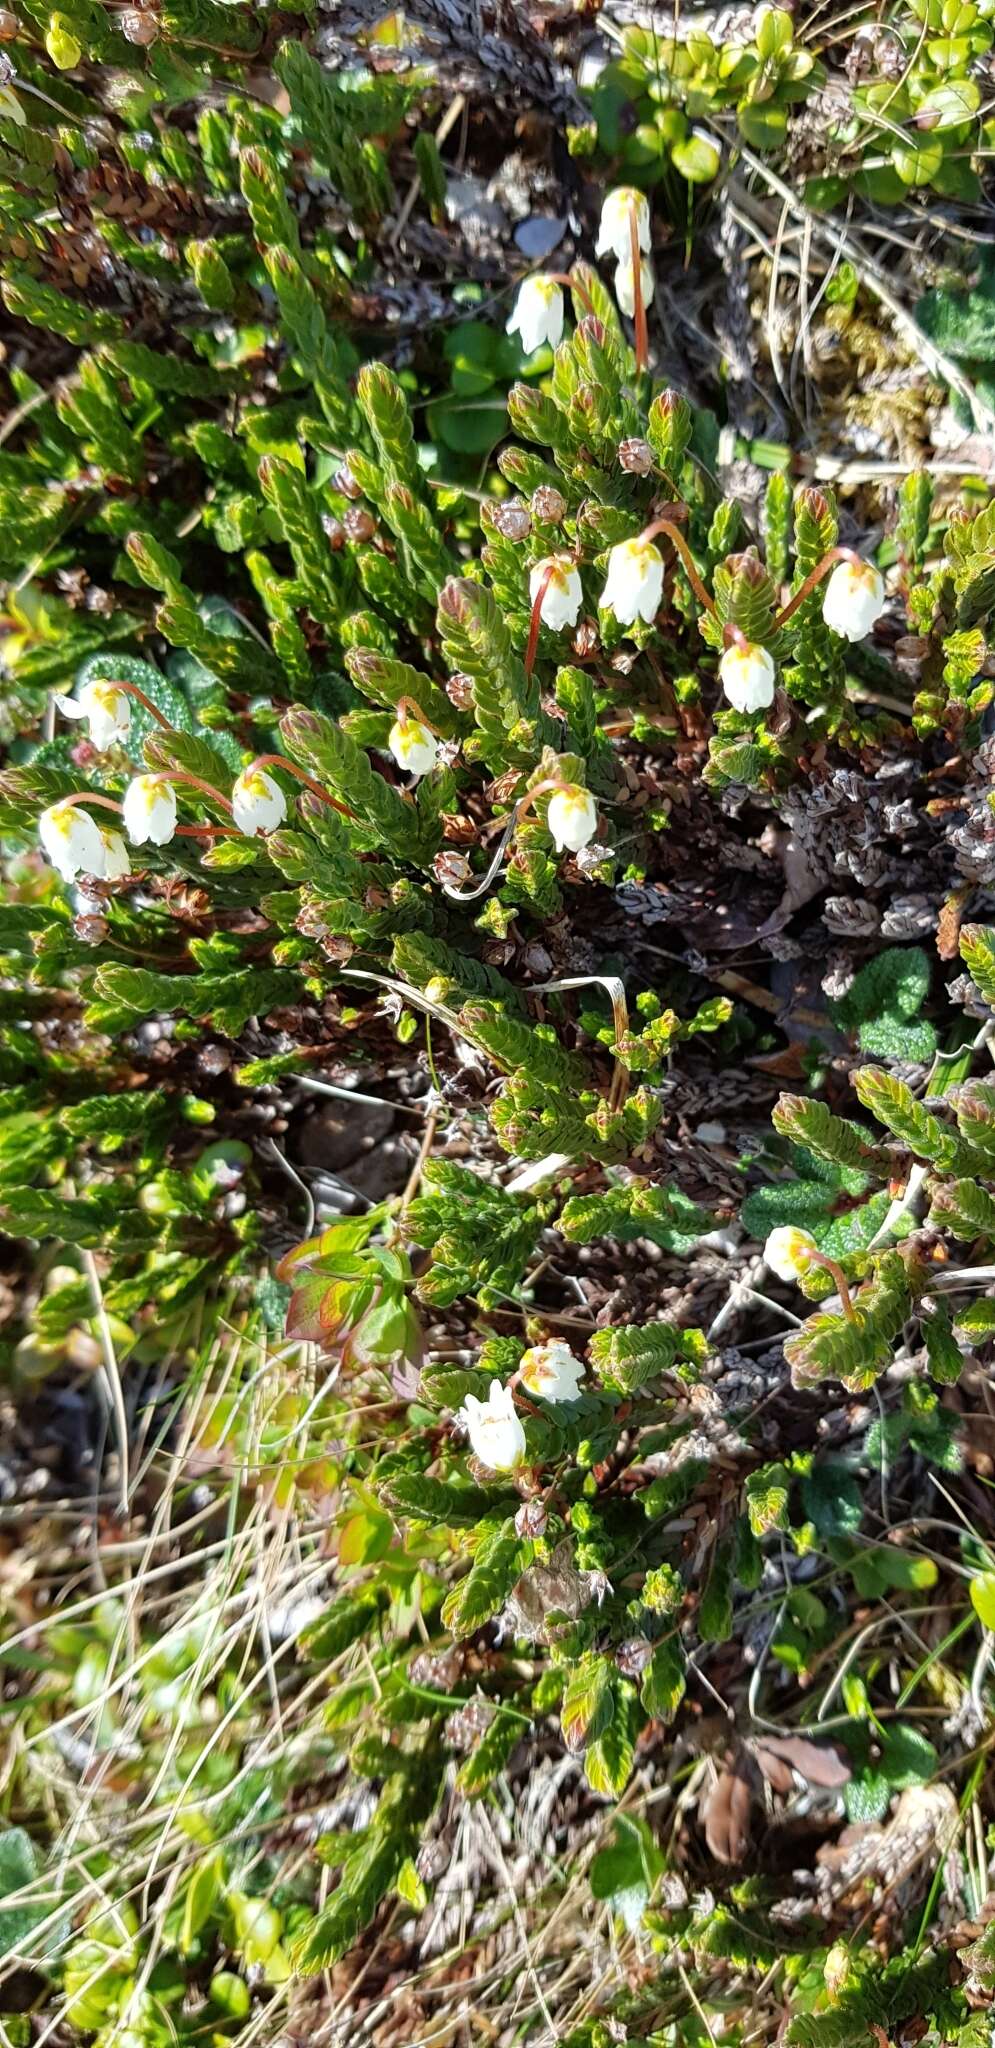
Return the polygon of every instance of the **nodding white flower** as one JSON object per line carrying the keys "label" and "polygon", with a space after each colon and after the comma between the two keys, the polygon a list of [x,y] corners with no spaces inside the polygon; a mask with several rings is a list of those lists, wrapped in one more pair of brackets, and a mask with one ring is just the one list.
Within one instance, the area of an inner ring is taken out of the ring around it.
{"label": "nodding white flower", "polygon": [[526,1449],[525,1433],[521,1420],[515,1411],[512,1390],[494,1378],[490,1384],[487,1401],[483,1402],[468,1393],[456,1419],[466,1428],[472,1450],[481,1462],[493,1471],[510,1471],[523,1461]]}
{"label": "nodding white flower", "polygon": [[63,715],[72,720],[88,721],[90,741],[101,751],[127,736],[131,722],[130,700],[127,694],[111,681],[94,681],[84,685],[75,698],[55,692],[55,700]]}
{"label": "nodding white flower", "polygon": [[766,1264],[777,1277],[786,1282],[795,1280],[806,1271],[810,1263],[810,1253],[816,1249],[816,1241],[809,1231],[794,1226],[777,1227],[769,1234],[765,1244],[763,1256]]}
{"label": "nodding white flower", "polygon": [[646,196],[635,188],[619,187],[610,192],[603,203],[596,252],[597,257],[612,253],[620,264],[631,257],[631,212],[635,208],[639,249],[646,255],[650,250],[650,211]]}
{"label": "nodding white flower", "polygon": [[141,845],[147,842],[161,846],[167,844],[174,836],[177,820],[177,806],[174,788],[165,777],[151,773],[137,776],[129,783],[123,797],[123,819],[126,832],[132,844]]}
{"label": "nodding white flower", "polygon": [[40,842],[47,857],[65,881],[72,883],[81,872],[100,877],[104,872],[105,853],[100,830],[90,814],[64,799],[48,807],[41,813],[38,824]]}
{"label": "nodding white flower", "polygon": [[237,777],[232,790],[232,817],[237,829],[247,836],[254,836],[263,831],[268,832],[282,824],[287,816],[287,803],[283,792],[273,777],[261,768],[248,768]]}
{"label": "nodding white flower", "polygon": [[514,309],[506,325],[508,334],[518,331],[524,352],[530,354],[546,343],[555,350],[562,337],[564,321],[564,306],[562,290],[556,281],[542,274],[526,278],[520,288]]}
{"label": "nodding white flower", "polygon": [[638,617],[648,624],[653,622],[661,602],[663,586],[663,558],[654,543],[638,536],[613,547],[610,553],[606,579],[600,602],[601,608],[611,610],[622,626],[632,625]]}
{"label": "nodding white flower", "polygon": [[100,874],[103,879],[113,881],[124,878],[131,873],[131,864],[127,846],[122,834],[111,828],[98,827],[103,853],[103,863]]}
{"label": "nodding white flower", "polygon": [[591,841],[597,829],[598,819],[595,799],[587,790],[578,785],[569,784],[557,789],[550,798],[547,810],[547,826],[558,853],[566,849],[576,854]]}
{"label": "nodding white flower", "polygon": [[880,572],[871,563],[842,561],[833,569],[825,588],[822,609],[823,619],[832,630],[850,642],[858,642],[869,633],[885,609],[885,586]]}
{"label": "nodding white flower", "polygon": [[[615,295],[620,311],[628,317],[633,317],[635,312],[634,272],[631,255],[619,261],[615,275]],[[653,300],[655,288],[654,274],[650,265],[645,259],[640,258],[640,272],[643,306],[648,306]]]}
{"label": "nodding white flower", "polygon": [[409,716],[395,721],[388,736],[388,745],[393,758],[401,769],[415,776],[421,776],[430,772],[436,764],[438,749],[435,736],[422,722]]}
{"label": "nodding white flower", "polygon": [[554,1404],[575,1401],[579,1396],[585,1370],[583,1363],[571,1351],[565,1342],[553,1340],[526,1350],[521,1360],[520,1373],[521,1382],[532,1395]]}
{"label": "nodding white flower", "polygon": [[548,579],[540,607],[540,619],[546,626],[555,631],[576,625],[583,599],[580,575],[572,558],[567,555],[555,555],[538,561],[530,571],[529,588],[530,602],[534,605],[548,571]]}
{"label": "nodding white flower", "polygon": [[766,649],[756,643],[734,643],[723,652],[719,667],[719,676],[725,694],[733,708],[742,714],[767,708],[773,701],[776,677],[776,668],[773,658]]}

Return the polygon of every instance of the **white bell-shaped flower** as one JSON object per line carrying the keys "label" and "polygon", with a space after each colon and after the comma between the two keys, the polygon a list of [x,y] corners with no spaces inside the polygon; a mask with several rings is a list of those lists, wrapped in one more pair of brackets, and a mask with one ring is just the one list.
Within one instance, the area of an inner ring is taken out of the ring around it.
{"label": "white bell-shaped flower", "polygon": [[566,1343],[555,1339],[526,1350],[522,1357],[520,1368],[521,1383],[531,1395],[554,1404],[575,1401],[581,1393],[585,1370],[583,1362],[574,1355]]}
{"label": "white bell-shaped flower", "polygon": [[[634,271],[631,256],[619,260],[615,275],[615,295],[620,311],[630,319],[635,313]],[[640,275],[643,307],[647,307],[653,300],[655,288],[654,273],[646,259],[640,258]]]}
{"label": "white bell-shaped flower", "polygon": [[580,574],[572,558],[567,555],[556,555],[542,559],[530,570],[529,587],[530,601],[533,606],[545,581],[545,588],[539,615],[542,623],[554,631],[575,627],[582,606],[583,596]]}
{"label": "white bell-shaped flower", "polygon": [[726,649],[719,664],[719,675],[725,695],[735,710],[745,714],[767,708],[773,701],[776,678],[776,666],[770,653],[758,643],[735,643]]}
{"label": "white bell-shaped flower", "polygon": [[82,686],[75,698],[55,692],[55,701],[65,718],[87,721],[91,743],[102,751],[127,737],[132,722],[129,695],[111,681],[92,681]]}
{"label": "white bell-shaped flower", "polygon": [[547,810],[547,826],[558,853],[567,850],[575,854],[586,847],[597,831],[598,819],[595,799],[587,790],[578,785],[570,784],[557,789],[550,798]]}
{"label": "white bell-shaped flower", "polygon": [[869,634],[885,609],[886,598],[883,577],[873,564],[857,561],[842,561],[834,568],[825,587],[822,609],[824,622],[837,634],[851,643],[860,641]]}
{"label": "white bell-shaped flower", "polygon": [[414,776],[421,776],[430,772],[436,764],[438,748],[435,736],[422,722],[411,716],[394,721],[388,737],[388,746],[395,761],[402,770]]}
{"label": "white bell-shaped flower", "polygon": [[112,881],[121,879],[131,874],[131,862],[126,842],[122,835],[112,828],[98,827],[103,853],[103,865],[100,871],[102,879]]}
{"label": "white bell-shaped flower", "polygon": [[650,625],[655,618],[662,599],[664,567],[662,555],[654,543],[638,536],[614,546],[610,552],[606,579],[600,602],[601,608],[611,610],[621,625],[630,627],[638,618]]}
{"label": "white bell-shaped flower", "polygon": [[105,855],[100,830],[90,814],[70,802],[63,800],[48,807],[41,813],[38,823],[39,838],[43,849],[50,862],[65,881],[73,882],[81,872],[98,877],[103,875]]}
{"label": "white bell-shaped flower", "polygon": [[287,816],[287,803],[283,792],[274,778],[263,769],[250,767],[240,774],[233,785],[231,802],[233,821],[238,830],[247,836],[255,836],[261,832],[269,832],[282,824]]}
{"label": "white bell-shaped flower", "polygon": [[555,350],[562,338],[564,322],[564,304],[562,291],[556,280],[540,274],[525,279],[520,288],[514,309],[506,327],[508,333],[518,332],[524,352],[530,354],[546,343]]}
{"label": "white bell-shaped flower", "polygon": [[638,244],[644,255],[650,252],[650,211],[646,196],[635,188],[619,187],[608,193],[602,207],[596,253],[598,258],[611,253],[619,263],[631,258],[631,214],[635,207]]}
{"label": "white bell-shaped flower", "polygon": [[817,1248],[813,1235],[802,1227],[782,1226],[771,1231],[765,1243],[763,1256],[766,1264],[777,1277],[786,1282],[794,1281],[805,1272],[810,1262],[810,1253]]}
{"label": "white bell-shaped flower", "polygon": [[174,836],[177,820],[177,806],[175,792],[171,783],[163,776],[150,773],[134,777],[125,791],[123,801],[123,816],[126,833],[133,846],[148,843],[160,846],[167,844]]}
{"label": "white bell-shaped flower", "polygon": [[490,1384],[486,1403],[468,1393],[456,1419],[466,1428],[473,1452],[483,1465],[496,1472],[512,1470],[524,1460],[526,1449],[526,1440],[523,1425],[514,1407],[512,1390],[494,1378]]}

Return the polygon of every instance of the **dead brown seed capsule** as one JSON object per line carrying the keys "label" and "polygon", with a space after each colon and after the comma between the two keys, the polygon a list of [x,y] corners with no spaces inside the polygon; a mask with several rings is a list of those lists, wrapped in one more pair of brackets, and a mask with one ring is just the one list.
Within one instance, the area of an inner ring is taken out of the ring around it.
{"label": "dead brown seed capsule", "polygon": [[647,441],[637,438],[631,438],[620,443],[618,451],[619,462],[622,468],[629,473],[645,476],[652,472],[655,460],[653,450]]}
{"label": "dead brown seed capsule", "polygon": [[531,528],[531,515],[529,509],[519,501],[495,507],[493,513],[493,525],[502,536],[512,541],[520,541],[527,537]]}
{"label": "dead brown seed capsule", "polygon": [[134,46],[147,47],[157,40],[160,32],[158,23],[151,13],[138,9],[125,9],[118,18],[118,24],[124,37]]}
{"label": "dead brown seed capsule", "polygon": [[355,542],[369,542],[376,534],[376,523],[371,514],[364,508],[357,507],[346,512],[343,521],[345,531],[349,538]]}
{"label": "dead brown seed capsule", "polygon": [[342,465],[334,474],[331,480],[333,489],[347,498],[354,501],[362,498],[362,491],[347,465]]}
{"label": "dead brown seed capsule", "polygon": [[465,673],[458,672],[449,677],[445,685],[446,694],[455,707],[461,710],[472,710],[475,702],[474,685],[473,678]]}
{"label": "dead brown seed capsule", "polygon": [[531,498],[532,513],[536,520],[546,524],[559,524],[566,514],[567,506],[565,498],[559,490],[551,486],[539,486]]}

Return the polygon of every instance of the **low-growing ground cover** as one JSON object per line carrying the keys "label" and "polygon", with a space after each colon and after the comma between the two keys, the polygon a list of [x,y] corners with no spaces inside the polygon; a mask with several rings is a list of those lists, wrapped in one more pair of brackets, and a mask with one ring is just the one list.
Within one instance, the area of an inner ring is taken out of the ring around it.
{"label": "low-growing ground cover", "polygon": [[[987,2042],[991,1993],[992,1334],[995,1329],[995,930],[989,624],[995,593],[983,362],[986,11],[894,17],[842,134],[830,125],[836,44],[765,8],[724,45],[652,44],[669,84],[630,34],[621,74],[588,64],[577,22],[496,18],[470,50],[460,9],[356,20],[213,4],[108,10],[0,14],[5,420],[0,439],[5,875],[0,913],[4,1828],[0,1835],[0,2012],[12,2042],[300,2039],[610,2041]],[[865,161],[879,123],[920,236],[939,197],[955,210],[949,272],[897,266],[882,303],[873,244],[902,199]],[[820,306],[899,380],[919,457],[891,414],[810,362]],[[776,319],[792,207],[799,348],[788,377]],[[847,194],[798,150],[814,94]],[[643,93],[670,112],[664,167],[623,110]],[[790,194],[777,249],[736,240],[767,217],[772,174]],[[777,435],[750,430],[742,364]],[[709,324],[702,360],[669,308]]]}

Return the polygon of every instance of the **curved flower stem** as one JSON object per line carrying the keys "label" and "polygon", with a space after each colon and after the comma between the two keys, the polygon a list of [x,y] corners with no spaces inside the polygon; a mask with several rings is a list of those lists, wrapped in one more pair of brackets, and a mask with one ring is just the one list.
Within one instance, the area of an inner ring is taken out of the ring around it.
{"label": "curved flower stem", "polygon": [[123,812],[123,805],[119,802],[104,795],[83,791],[72,793],[64,798],[57,800],[60,806],[67,807],[73,807],[79,805],[92,805],[113,810],[120,814]]}
{"label": "curved flower stem", "polygon": [[[67,806],[85,805],[109,809],[121,815],[123,811],[123,804],[102,794],[90,792],[76,792],[59,801]],[[173,836],[209,837],[220,836],[240,836],[227,827],[206,824],[192,825],[178,825]],[[164,777],[160,779],[173,779]]]}
{"label": "curved flower stem", "polygon": [[631,260],[632,264],[636,368],[638,373],[648,368],[648,333],[645,304],[643,299],[638,211],[635,201],[631,201],[629,207],[629,225]]}
{"label": "curved flower stem", "polygon": [[283,756],[269,753],[256,757],[242,773],[249,776],[257,769],[274,766],[286,772],[297,780],[323,803],[355,822],[356,814],[343,803],[329,794],[305,771]]}
{"label": "curved flower stem", "polygon": [[851,1323],[856,1323],[859,1319],[853,1304],[847,1281],[839,1264],[831,1258],[815,1249],[806,1247],[806,1262],[820,1266],[829,1272],[836,1284],[844,1314]]}
{"label": "curved flower stem", "polygon": [[410,717],[438,738],[443,737],[423,712],[419,704],[411,696],[403,695],[398,699],[396,707],[397,721],[404,727]]}
{"label": "curved flower stem", "polygon": [[157,770],[149,771],[156,779],[177,785],[190,785],[219,804],[231,815],[233,807],[230,800],[208,782],[186,771],[169,769],[161,771]]}
{"label": "curved flower stem", "polygon": [[713,599],[703,583],[685,538],[670,518],[661,517],[651,522],[639,537],[649,542],[662,532],[670,540],[681,561],[696,596],[703,607],[713,618],[717,617],[716,607]]}
{"label": "curved flower stem", "polygon": [[468,891],[443,882],[443,893],[456,903],[470,903],[480,898],[492,884],[500,869],[509,843],[520,819],[538,796],[547,792],[551,793],[568,786],[555,778],[546,778],[537,784],[515,803],[505,823],[500,839],[484,876]]}
{"label": "curved flower stem", "polygon": [[584,286],[574,279],[571,273],[559,272],[547,272],[543,274],[551,281],[565,286],[582,301],[590,316],[597,318],[596,310],[589,294]]}
{"label": "curved flower stem", "polygon": [[805,600],[823,579],[829,570],[839,561],[848,561],[858,565],[862,559],[855,551],[845,547],[837,546],[828,551],[817,565],[809,574],[781,612],[774,618],[773,627],[775,631],[779,630],[793,617]]}
{"label": "curved flower stem", "polygon": [[532,676],[536,655],[541,619],[542,606],[551,581],[556,571],[556,563],[551,559],[544,570],[532,604],[529,632],[524,661],[526,676]]}
{"label": "curved flower stem", "polygon": [[110,679],[113,688],[133,698],[143,705],[160,727],[174,735],[176,730],[165,716],[139,687],[129,682],[116,678]]}

